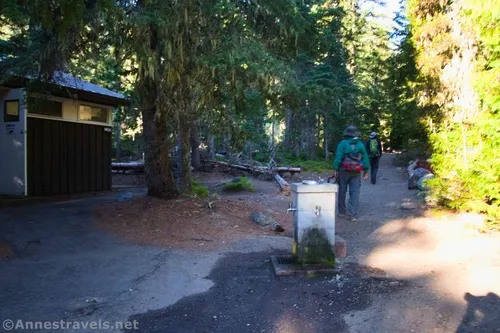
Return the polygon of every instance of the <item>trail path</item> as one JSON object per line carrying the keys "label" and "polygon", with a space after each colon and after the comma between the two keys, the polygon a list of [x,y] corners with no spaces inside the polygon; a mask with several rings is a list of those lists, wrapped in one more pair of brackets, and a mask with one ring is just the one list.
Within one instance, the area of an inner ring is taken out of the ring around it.
{"label": "trail path", "polygon": [[412,282],[411,286],[400,293],[375,296],[371,307],[363,311],[351,313],[345,317],[351,332],[456,332],[500,332],[500,234],[481,234],[472,229],[479,216],[465,214],[461,215],[436,217],[426,216],[418,206],[419,200],[414,191],[407,190],[405,171],[392,166],[392,156],[386,155],[381,160],[379,180],[375,186],[365,181],[362,189],[360,218],[358,223],[340,220],[336,230],[347,239],[349,256],[346,260],[382,269],[390,276]]}

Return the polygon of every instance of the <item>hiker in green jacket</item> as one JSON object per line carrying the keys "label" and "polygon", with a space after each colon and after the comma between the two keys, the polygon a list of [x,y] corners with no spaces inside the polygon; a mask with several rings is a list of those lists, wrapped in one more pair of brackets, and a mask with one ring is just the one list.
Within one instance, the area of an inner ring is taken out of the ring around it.
{"label": "hiker in green jacket", "polygon": [[[370,166],[368,155],[364,144],[359,138],[359,132],[356,126],[350,124],[344,131],[344,139],[338,144],[333,165],[334,172],[333,176],[338,179],[339,190],[338,197],[338,215],[341,217],[349,217],[353,222],[357,222],[357,212],[358,208],[361,183],[361,173],[364,173],[363,178],[368,180],[368,173]],[[346,195],[349,186],[349,202],[346,211]]]}
{"label": "hiker in green jacket", "polygon": [[376,132],[370,132],[369,139],[366,143],[366,147],[369,157],[370,162],[371,180],[371,184],[376,184],[376,179],[379,166],[379,161],[382,154],[382,145],[380,140]]}

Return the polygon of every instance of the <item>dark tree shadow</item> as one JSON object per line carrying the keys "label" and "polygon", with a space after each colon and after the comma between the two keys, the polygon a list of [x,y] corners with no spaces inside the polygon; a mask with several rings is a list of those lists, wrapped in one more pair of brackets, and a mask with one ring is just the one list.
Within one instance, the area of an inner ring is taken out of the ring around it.
{"label": "dark tree shadow", "polygon": [[294,276],[278,278],[274,276],[269,259],[270,253],[263,252],[247,254],[231,254],[221,258],[207,278],[214,282],[214,286],[206,292],[186,297],[169,307],[137,314],[130,317],[131,322],[135,320],[139,323],[139,329],[124,332],[143,333],[171,333],[213,332],[242,333],[287,331],[319,333],[324,332],[342,333],[350,331],[343,316],[349,312],[368,308],[371,304],[371,297],[375,294],[391,294],[399,292],[408,286],[406,282],[390,279],[373,277],[368,267],[350,263],[344,263],[341,276]]}
{"label": "dark tree shadow", "polygon": [[500,332],[500,298],[497,294],[489,292],[486,296],[475,296],[469,293],[465,294],[464,298],[467,302],[467,309],[460,325],[457,330],[457,333],[479,332],[483,333],[494,332]]}

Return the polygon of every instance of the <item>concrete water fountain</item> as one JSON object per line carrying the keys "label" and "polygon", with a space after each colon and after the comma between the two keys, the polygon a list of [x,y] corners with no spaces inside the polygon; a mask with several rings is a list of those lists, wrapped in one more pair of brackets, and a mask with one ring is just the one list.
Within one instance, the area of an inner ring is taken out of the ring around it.
{"label": "concrete water fountain", "polygon": [[335,222],[336,200],[338,185],[314,181],[305,181],[301,183],[292,183],[292,200],[288,212],[293,213],[294,239],[292,255],[284,256],[272,256],[272,262],[277,275],[310,274],[319,273],[338,273],[336,258],[345,256],[345,241],[335,235]]}

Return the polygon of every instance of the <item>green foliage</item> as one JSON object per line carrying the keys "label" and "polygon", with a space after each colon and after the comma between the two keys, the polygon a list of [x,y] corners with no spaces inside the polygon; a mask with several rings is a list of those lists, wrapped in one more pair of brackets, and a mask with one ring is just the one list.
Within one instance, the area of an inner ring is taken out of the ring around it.
{"label": "green foliage", "polygon": [[500,135],[498,131],[500,124],[500,116],[493,114],[483,113],[475,124],[470,124],[466,131],[458,125],[445,131],[441,131],[431,137],[434,147],[433,164],[439,177],[433,181],[435,195],[441,199],[441,204],[454,209],[485,213],[495,219],[500,219]]}
{"label": "green foliage", "polygon": [[210,194],[208,188],[208,187],[201,185],[201,184],[198,180],[192,179],[191,184],[191,194],[192,194],[198,197],[208,197]]}
{"label": "green foliage", "polygon": [[428,137],[425,126],[425,112],[417,105],[414,88],[418,77],[418,72],[415,61],[415,49],[412,39],[411,30],[407,27],[402,27],[397,32],[398,36],[401,40],[398,49],[391,56],[388,60],[389,64],[389,71],[388,78],[385,82],[387,88],[387,92],[392,102],[387,106],[388,116],[388,122],[386,146],[395,149],[399,149],[429,151]]}
{"label": "green foliage", "polygon": [[21,74],[29,73],[36,77],[40,74],[43,77],[50,77],[57,71],[65,69],[69,59],[83,48],[82,42],[87,36],[89,41],[94,41],[99,35],[99,28],[102,24],[102,12],[113,13],[115,6],[114,1],[106,0],[99,1],[69,0],[39,1],[25,1],[5,0],[0,3],[0,18],[1,26],[7,28],[8,32],[0,31],[1,37],[5,42],[0,49],[0,53],[4,56],[0,64],[0,72],[1,76],[14,73]]}
{"label": "green foliage", "polygon": [[233,181],[225,184],[222,188],[226,191],[234,192],[243,191],[255,191],[255,188],[250,179],[246,177],[240,177],[236,179],[238,180],[237,181]]}
{"label": "green foliage", "polygon": [[301,167],[302,170],[306,172],[325,173],[332,173],[332,161],[318,160],[309,160],[304,156],[298,157],[290,156],[284,159],[284,164],[289,165],[295,167]]}
{"label": "green foliage", "polygon": [[[496,0],[489,2],[474,0],[463,0],[451,2],[412,0],[409,4],[411,39],[415,46],[414,58],[419,72],[412,87],[416,101],[425,119],[429,140],[433,150],[432,163],[437,177],[430,181],[433,197],[437,198],[441,205],[457,210],[484,213],[490,217],[491,225],[498,224],[500,217],[500,134],[498,130],[500,123],[500,74],[500,38],[500,2]],[[467,67],[466,74],[462,69]]]}
{"label": "green foliage", "polygon": [[[388,76],[387,60],[390,54],[388,31],[361,9],[357,0],[324,0],[302,1],[277,0],[260,2],[236,1],[103,0],[95,1],[78,0],[26,1],[7,0],[0,3],[2,21],[11,28],[11,37],[0,46],[8,58],[1,64],[23,73],[35,71],[49,77],[56,70],[69,70],[83,78],[130,96],[132,108],[115,110],[115,120],[134,127],[139,112],[143,115],[145,163],[153,166],[145,171],[165,174],[148,176],[148,188],[155,188],[172,196],[190,187],[190,131],[194,124],[200,124],[200,137],[204,143],[215,137],[216,144],[227,152],[243,152],[251,143],[274,156],[282,128],[281,124],[286,123],[282,147],[298,156],[305,153],[309,159],[327,155],[341,138],[343,127],[353,121],[365,131],[380,127],[387,117],[390,96],[384,81]],[[305,168],[317,171],[329,168],[328,162],[302,162]],[[175,163],[163,157],[170,154],[175,156]],[[269,160],[269,156],[260,156],[258,160]],[[153,180],[163,184],[152,184]]]}

